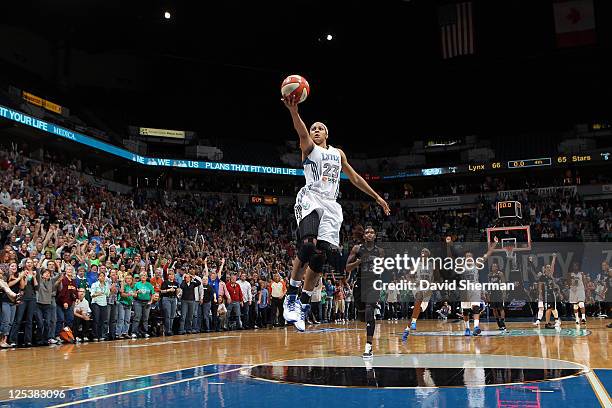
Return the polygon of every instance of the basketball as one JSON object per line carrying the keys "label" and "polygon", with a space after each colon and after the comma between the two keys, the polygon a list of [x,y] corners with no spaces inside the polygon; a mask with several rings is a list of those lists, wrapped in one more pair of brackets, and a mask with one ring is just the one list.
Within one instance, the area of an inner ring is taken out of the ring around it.
{"label": "basketball", "polygon": [[76,340],[72,331],[69,327],[65,327],[61,332],[60,330],[59,336],[62,340],[63,341],[67,343],[72,343]]}
{"label": "basketball", "polygon": [[304,77],[297,75],[290,75],[282,82],[281,93],[284,98],[290,97],[295,97],[299,103],[305,101],[308,96],[310,92],[310,88],[308,83]]}

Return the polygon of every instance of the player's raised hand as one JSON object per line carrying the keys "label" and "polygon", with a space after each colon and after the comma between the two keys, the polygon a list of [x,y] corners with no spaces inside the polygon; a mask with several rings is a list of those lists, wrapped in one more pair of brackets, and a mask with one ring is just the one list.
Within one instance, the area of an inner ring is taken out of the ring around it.
{"label": "player's raised hand", "polygon": [[282,101],[289,111],[293,112],[297,112],[298,110],[298,103],[299,103],[297,98],[289,95],[289,96],[280,99],[282,100]]}
{"label": "player's raised hand", "polygon": [[391,211],[390,212],[390,208],[388,204],[383,198],[379,196],[376,201],[382,208],[385,214],[385,215],[389,216]]}

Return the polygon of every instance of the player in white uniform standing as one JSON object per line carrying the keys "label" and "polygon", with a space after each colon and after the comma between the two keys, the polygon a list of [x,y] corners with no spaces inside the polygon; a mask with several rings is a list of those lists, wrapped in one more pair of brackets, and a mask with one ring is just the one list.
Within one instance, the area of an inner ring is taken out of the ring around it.
{"label": "player in white uniform standing", "polygon": [[[570,282],[569,283],[570,288],[569,297],[569,301],[573,306],[576,325],[586,324],[585,301],[586,298],[585,293],[585,286],[586,288],[584,273],[580,269],[580,265],[575,261],[572,265],[572,269],[569,278]],[[582,314],[582,319],[579,318],[579,307]]]}
{"label": "player in white uniform standing", "polygon": [[[310,299],[317,279],[322,272],[323,265],[333,257],[338,255],[340,229],[343,220],[342,207],[336,202],[339,192],[340,176],[343,171],[348,177],[352,184],[376,200],[386,215],[390,214],[389,206],[350,165],[343,151],[327,144],[328,134],[327,126],[320,122],[315,122],[308,130],[298,113],[297,99],[292,97],[282,99],[291,115],[295,129],[299,137],[306,184],[298,193],[294,207],[298,228],[297,255],[293,262],[290,282],[284,304],[284,320],[294,324],[299,331],[305,331],[305,316],[309,315]],[[304,284],[299,300],[297,296],[303,276]]]}

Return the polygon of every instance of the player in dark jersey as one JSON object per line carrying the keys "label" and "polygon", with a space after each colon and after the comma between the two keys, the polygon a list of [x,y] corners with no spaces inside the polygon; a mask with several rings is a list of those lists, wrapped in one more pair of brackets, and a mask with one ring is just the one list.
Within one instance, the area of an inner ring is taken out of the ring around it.
{"label": "player in dark jersey", "polygon": [[[384,257],[384,250],[376,245],[376,232],[372,226],[366,226],[364,233],[364,243],[355,245],[352,249],[347,260],[346,271],[350,274],[355,268],[359,268],[355,281],[354,291],[355,305],[358,311],[359,320],[366,322],[366,344],[363,355],[364,360],[373,358],[372,342],[374,334],[376,322],[374,316],[376,305],[376,300],[379,296],[379,292],[374,289],[374,281],[380,279],[380,276],[374,273],[374,259]],[[348,280],[351,280],[350,275]]]}
{"label": "player in dark jersey", "polygon": [[[417,327],[416,324],[420,314],[427,309],[432,295],[432,290],[414,290],[413,293],[415,300],[411,321],[410,325],[406,327],[402,335],[402,341],[406,342],[411,331],[416,331]],[[416,283],[418,286],[420,281],[435,282],[439,280],[439,274],[432,263],[429,260],[431,256],[431,251],[427,248],[422,248],[421,251],[420,256],[423,262],[420,266],[416,268],[413,275]]]}
{"label": "player in dark jersey", "polygon": [[[554,271],[556,260],[556,254],[553,254],[551,264],[545,265],[542,272],[537,275],[538,305],[538,312],[537,319],[534,325],[539,326],[545,310],[546,308],[546,320],[545,327],[550,329],[551,328],[560,329],[561,323],[556,305],[557,301],[561,301],[561,296],[560,289],[554,279]],[[555,319],[555,325],[553,326],[550,322],[551,313]]]}
{"label": "player in dark jersey", "polygon": [[[495,317],[499,329],[506,332],[505,317],[505,309],[506,291],[497,291],[493,293],[487,293],[487,299]],[[495,262],[491,267],[488,277],[489,283],[496,283],[500,284],[506,281],[504,273]]]}

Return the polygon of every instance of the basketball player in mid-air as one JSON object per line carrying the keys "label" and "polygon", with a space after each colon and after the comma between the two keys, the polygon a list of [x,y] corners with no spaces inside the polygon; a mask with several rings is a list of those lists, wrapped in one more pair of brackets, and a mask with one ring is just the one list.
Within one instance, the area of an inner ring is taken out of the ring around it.
{"label": "basketball player in mid-air", "polygon": [[361,321],[365,321],[366,325],[366,341],[365,350],[363,354],[363,359],[371,359],[373,355],[372,343],[376,325],[375,316],[376,301],[379,297],[379,292],[374,289],[374,281],[380,278],[374,272],[374,258],[384,258],[384,250],[376,245],[376,232],[372,226],[366,226],[363,237],[364,243],[355,245],[352,249],[347,260],[346,272],[350,274],[355,268],[359,267],[359,271],[355,280],[354,290],[355,306],[358,312],[358,316]]}
{"label": "basketball player in mid-air", "polygon": [[[327,144],[328,129],[322,122],[315,122],[308,131],[298,112],[298,99],[291,96],[282,99],[291,115],[294,127],[299,137],[300,146],[306,184],[298,193],[294,209],[298,227],[297,255],[293,262],[289,286],[285,300],[283,316],[286,321],[294,324],[298,331],[305,331],[305,316],[309,315],[310,301],[318,275],[322,273],[324,264],[338,256],[340,226],[343,220],[342,207],[336,202],[339,192],[341,172],[345,173],[352,184],[373,198],[382,208],[386,215],[390,215],[390,209],[386,201],[372,189],[369,185],[350,165],[343,151]],[[300,299],[296,298],[303,277],[304,282]]]}

